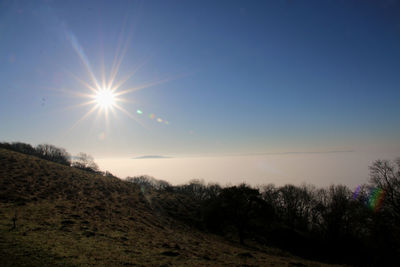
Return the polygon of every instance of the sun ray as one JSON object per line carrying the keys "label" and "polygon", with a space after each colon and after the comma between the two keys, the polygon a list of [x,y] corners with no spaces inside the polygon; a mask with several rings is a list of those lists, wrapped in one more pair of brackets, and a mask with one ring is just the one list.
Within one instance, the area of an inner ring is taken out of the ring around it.
{"label": "sun ray", "polygon": [[96,105],[94,106],[88,111],[75,123],[68,129],[68,132],[75,128],[76,126],[87,118],[91,114],[98,109],[98,106]]}
{"label": "sun ray", "polygon": [[112,88],[110,87],[112,91],[116,91],[117,90],[127,81],[131,78],[147,63],[147,60],[136,66],[136,68],[123,78],[114,86]]}
{"label": "sun ray", "polygon": [[89,66],[86,64],[84,64],[87,71],[89,75],[89,76],[94,84],[95,84],[95,86],[99,88],[100,86],[97,80],[90,67],[91,66]]}
{"label": "sun ray", "polygon": [[63,90],[63,91],[75,96],[83,98],[87,98],[91,99],[93,95],[89,94],[76,91],[68,90]]}
{"label": "sun ray", "polygon": [[53,91],[57,92],[64,93],[77,97],[87,98],[91,98],[92,96],[91,94],[79,92],[75,90],[68,89],[62,88],[44,88],[44,89]]}
{"label": "sun ray", "polygon": [[[70,75],[79,82],[87,88],[91,90],[93,92],[97,92],[97,89],[86,82],[75,75],[71,72],[69,72],[69,76]],[[99,86],[98,88],[100,88]]]}
{"label": "sun ray", "polygon": [[[107,88],[111,88],[117,75],[119,71],[120,66],[122,62],[128,48],[132,35],[132,33],[128,34],[124,43],[124,34],[128,19],[128,16],[126,16],[121,30],[119,34],[117,48],[115,53],[113,62],[111,70],[111,74],[108,83]],[[122,50],[121,52],[121,48],[122,46]]]}
{"label": "sun ray", "polygon": [[104,113],[106,125],[106,128],[108,131],[109,127],[109,109],[105,109]]}
{"label": "sun ray", "polygon": [[116,112],[114,108],[112,108],[111,111],[112,115],[113,113],[113,118],[117,120],[119,120],[119,119]]}
{"label": "sun ray", "polygon": [[69,110],[81,107],[87,106],[93,104],[97,103],[96,102],[95,100],[89,100],[91,101],[87,101],[79,104],[68,106],[62,109],[65,110]]}
{"label": "sun ray", "polygon": [[99,121],[102,114],[102,108],[100,107],[98,107],[95,117],[95,120],[96,122]]}
{"label": "sun ray", "polygon": [[97,88],[100,88],[100,86],[92,70],[90,63],[85,54],[83,48],[82,48],[74,34],[73,34],[69,32],[67,35],[75,51],[79,57],[89,75],[90,78],[94,84]]}
{"label": "sun ray", "polygon": [[[114,55],[113,62],[111,67],[111,71],[107,86],[107,87],[111,87],[112,85],[113,80],[118,57],[119,57],[119,51],[122,44],[122,33],[123,31],[121,30],[118,37],[117,47]],[[126,21],[125,19],[124,24],[125,26]]]}
{"label": "sun ray", "polygon": [[128,99],[115,97],[116,98],[114,98],[116,102],[132,103],[137,103],[139,102],[132,99]]}
{"label": "sun ray", "polygon": [[167,78],[162,80],[161,80],[140,85],[136,87],[131,88],[115,93],[115,96],[119,96],[130,93],[136,91],[140,90],[154,86],[165,83],[174,79],[175,78]]}
{"label": "sun ray", "polygon": [[101,54],[100,56],[101,60],[101,74],[102,88],[105,88],[106,86],[106,80],[105,67],[104,50],[104,43],[102,42],[100,42]]}

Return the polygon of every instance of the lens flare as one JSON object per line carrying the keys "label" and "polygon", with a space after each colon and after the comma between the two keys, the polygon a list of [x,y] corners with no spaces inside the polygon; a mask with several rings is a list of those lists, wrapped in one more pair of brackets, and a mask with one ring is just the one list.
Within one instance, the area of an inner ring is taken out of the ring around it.
{"label": "lens flare", "polygon": [[353,195],[353,199],[357,199],[360,192],[361,186],[360,184],[356,189]]}
{"label": "lens flare", "polygon": [[369,193],[366,197],[362,197],[363,194],[361,192],[362,187],[360,184],[356,189],[353,194],[353,199],[355,200],[359,199],[360,201],[359,196],[360,196],[362,201],[363,201],[368,208],[375,212],[379,212],[383,204],[386,192],[384,189],[380,188],[371,188]]}
{"label": "lens flare", "polygon": [[385,195],[385,190],[384,190],[380,188],[375,188],[371,190],[370,196],[368,202],[369,207],[375,212],[378,212],[382,206]]}

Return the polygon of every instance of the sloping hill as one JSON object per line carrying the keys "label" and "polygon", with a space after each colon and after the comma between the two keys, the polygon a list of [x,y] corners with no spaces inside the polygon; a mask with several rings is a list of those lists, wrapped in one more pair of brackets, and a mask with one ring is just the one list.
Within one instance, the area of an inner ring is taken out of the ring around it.
{"label": "sloping hill", "polygon": [[176,266],[326,266],[322,264],[303,260],[273,249],[243,247],[225,241],[219,237],[200,232],[168,216],[152,204],[152,196],[142,191],[137,185],[115,178],[102,176],[4,149],[0,149],[0,266]]}

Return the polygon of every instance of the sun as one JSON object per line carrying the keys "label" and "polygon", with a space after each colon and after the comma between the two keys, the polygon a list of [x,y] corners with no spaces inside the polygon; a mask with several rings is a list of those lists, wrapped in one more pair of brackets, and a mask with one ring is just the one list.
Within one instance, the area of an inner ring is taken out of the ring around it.
{"label": "sun", "polygon": [[[90,106],[82,116],[71,128],[73,128],[93,114],[97,114],[96,118],[103,114],[107,128],[110,120],[110,113],[116,119],[118,119],[117,114],[118,111],[123,113],[137,122],[142,126],[145,127],[138,117],[143,113],[139,108],[132,114],[129,110],[124,108],[123,102],[132,108],[132,103],[137,103],[137,100],[127,99],[124,96],[130,93],[170,81],[173,78],[166,78],[138,85],[134,87],[123,88],[126,82],[132,78],[136,73],[145,63],[136,64],[133,69],[122,77],[118,75],[121,64],[128,47],[130,37],[125,38],[121,35],[113,61],[110,67],[110,72],[106,76],[106,67],[104,61],[104,54],[100,68],[102,76],[98,77],[94,73],[88,58],[75,35],[68,33],[69,41],[82,62],[89,77],[89,80],[85,80],[68,71],[68,73],[85,88],[85,91],[63,90],[71,93],[76,96],[88,100],[71,107],[79,107]],[[168,121],[158,118],[157,122],[168,124]],[[151,113],[152,117],[155,115]]]}
{"label": "sun", "polygon": [[116,105],[116,97],[112,90],[108,89],[100,89],[98,90],[97,90],[94,96],[96,103],[99,107],[106,110],[112,108]]}

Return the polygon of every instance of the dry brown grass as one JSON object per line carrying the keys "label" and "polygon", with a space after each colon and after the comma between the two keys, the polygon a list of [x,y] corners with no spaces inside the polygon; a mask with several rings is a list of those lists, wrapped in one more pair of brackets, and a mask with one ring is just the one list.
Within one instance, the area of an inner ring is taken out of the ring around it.
{"label": "dry brown grass", "polygon": [[[148,266],[326,266],[323,264],[299,259],[281,251],[263,247],[244,247],[237,244],[228,242],[219,237],[198,231],[167,215],[159,205],[153,203],[152,199],[161,197],[153,192],[143,194],[136,185],[115,178],[105,177],[0,148],[0,266],[7,266]],[[16,217],[16,228],[13,230],[13,217]]]}

